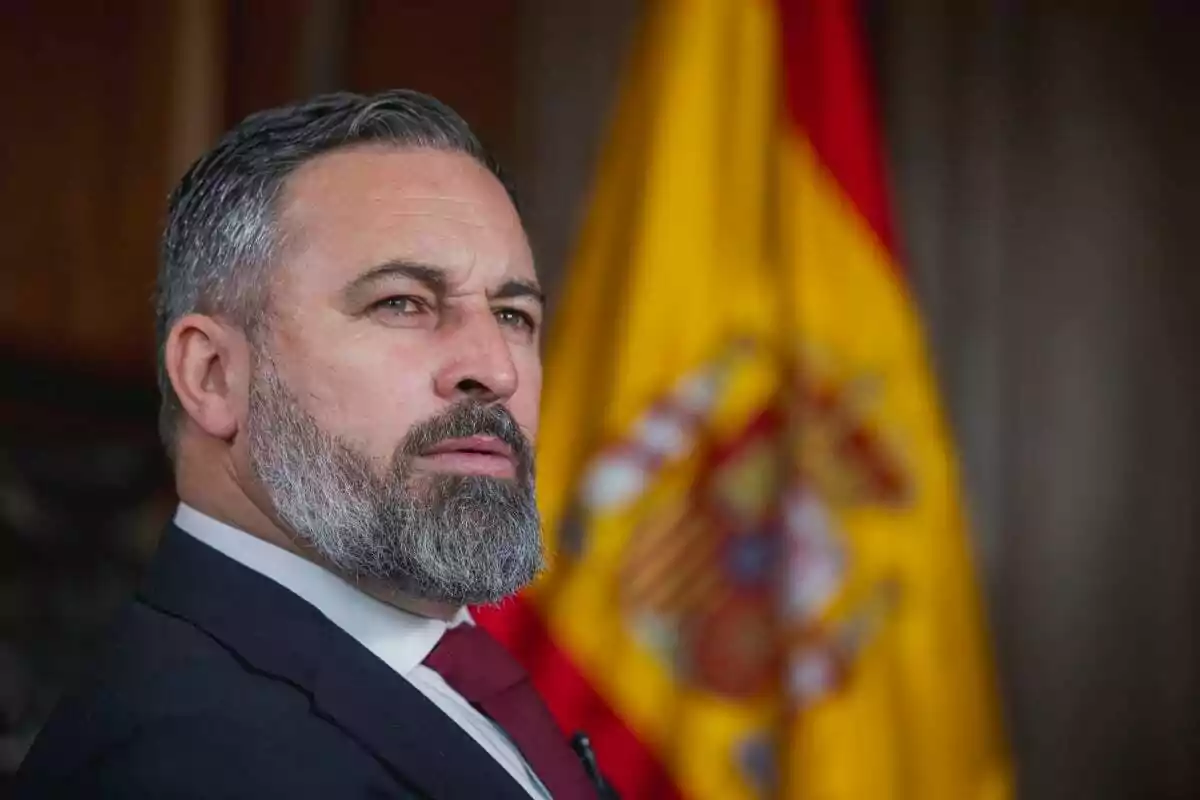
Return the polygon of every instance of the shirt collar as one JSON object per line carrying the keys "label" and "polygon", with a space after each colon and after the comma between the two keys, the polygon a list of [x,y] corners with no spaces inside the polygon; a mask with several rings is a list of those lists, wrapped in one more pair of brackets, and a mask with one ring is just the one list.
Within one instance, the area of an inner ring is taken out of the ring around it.
{"label": "shirt collar", "polygon": [[315,607],[327,618],[401,675],[406,675],[423,661],[437,644],[447,628],[472,621],[466,609],[462,608],[450,622],[415,615],[375,599],[337,575],[300,556],[224,523],[181,502],[173,519],[177,527],[234,560],[283,586]]}

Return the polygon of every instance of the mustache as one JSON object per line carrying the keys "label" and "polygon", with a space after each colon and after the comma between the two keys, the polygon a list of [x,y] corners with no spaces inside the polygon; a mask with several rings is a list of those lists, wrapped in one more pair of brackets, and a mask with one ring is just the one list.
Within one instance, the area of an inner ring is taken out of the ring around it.
{"label": "mustache", "polygon": [[400,455],[407,460],[416,457],[444,440],[479,436],[491,436],[505,443],[511,450],[517,462],[518,472],[523,476],[532,474],[534,457],[532,444],[508,409],[501,405],[465,400],[457,403],[435,416],[415,424],[405,437],[400,449]]}

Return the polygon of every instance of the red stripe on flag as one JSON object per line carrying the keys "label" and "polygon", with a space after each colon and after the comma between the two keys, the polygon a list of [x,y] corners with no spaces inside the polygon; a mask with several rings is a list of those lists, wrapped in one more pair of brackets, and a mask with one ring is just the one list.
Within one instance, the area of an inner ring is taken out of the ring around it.
{"label": "red stripe on flag", "polygon": [[895,239],[886,185],[880,133],[859,22],[857,4],[851,0],[778,0],[787,104],[790,117],[811,143],[820,159],[896,261]]}
{"label": "red stripe on flag", "polygon": [[512,652],[525,667],[562,728],[567,732],[583,731],[589,737],[603,773],[624,800],[643,798],[676,800],[682,796],[658,758],[613,711],[552,639],[536,609],[521,596],[496,608],[475,608],[471,610],[475,619]]}

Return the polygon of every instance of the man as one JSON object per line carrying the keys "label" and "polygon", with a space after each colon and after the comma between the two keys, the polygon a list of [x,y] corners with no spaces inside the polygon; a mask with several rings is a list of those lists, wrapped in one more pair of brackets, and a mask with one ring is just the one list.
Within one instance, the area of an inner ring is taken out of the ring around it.
{"label": "man", "polygon": [[465,605],[497,602],[527,584],[543,566],[530,445],[538,423],[542,302],[524,229],[498,170],[463,121],[442,103],[414,92],[394,91],[373,97],[339,94],[249,117],[190,169],[170,199],[159,280],[158,330],[162,433],[173,460],[181,504],[142,588],[116,625],[114,641],[91,683],[57,710],[21,768],[18,797],[595,798],[596,789],[517,665],[470,620]]}

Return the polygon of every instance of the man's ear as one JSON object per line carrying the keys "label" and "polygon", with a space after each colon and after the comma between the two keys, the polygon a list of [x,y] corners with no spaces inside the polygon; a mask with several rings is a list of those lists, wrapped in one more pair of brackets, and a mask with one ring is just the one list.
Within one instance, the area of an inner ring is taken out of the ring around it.
{"label": "man's ear", "polygon": [[245,406],[249,372],[249,349],[245,334],[232,326],[207,315],[189,314],[174,322],[165,345],[165,366],[173,387],[185,412],[197,426],[211,436],[226,440],[232,439],[238,430],[239,409]]}

